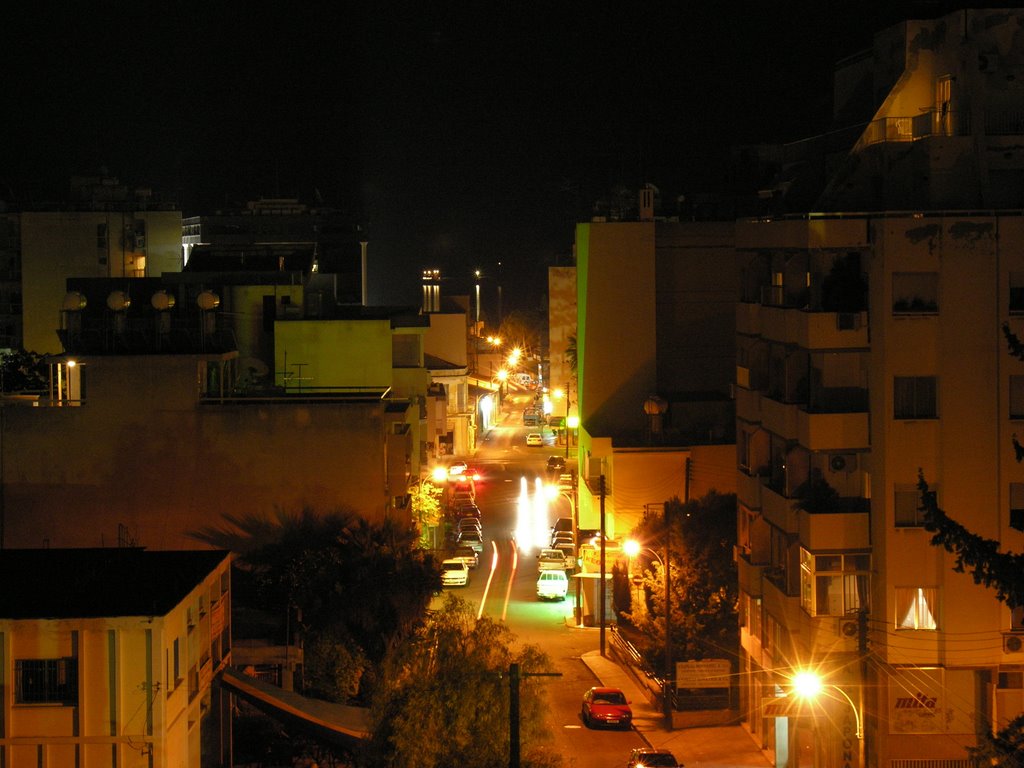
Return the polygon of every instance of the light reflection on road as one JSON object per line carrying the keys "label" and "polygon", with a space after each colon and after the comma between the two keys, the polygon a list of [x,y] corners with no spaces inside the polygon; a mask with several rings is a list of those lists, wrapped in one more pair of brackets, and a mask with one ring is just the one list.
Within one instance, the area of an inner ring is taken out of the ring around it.
{"label": "light reflection on road", "polygon": [[512,563],[507,585],[504,603],[502,609],[502,614],[501,619],[503,623],[506,620],[512,587],[518,567],[518,547],[515,540],[511,540]]}
{"label": "light reflection on road", "polygon": [[546,547],[549,541],[551,523],[549,519],[549,500],[544,490],[543,480],[539,477],[535,478],[533,496],[529,492],[529,480],[524,476],[520,476],[520,490],[516,505],[517,511],[515,538],[520,548],[525,552]]}
{"label": "light reflection on road", "polygon": [[477,618],[479,620],[483,613],[484,608],[495,573],[497,569],[499,558],[497,544],[493,539],[491,543],[492,549],[492,557],[490,570],[483,594],[480,600]]}

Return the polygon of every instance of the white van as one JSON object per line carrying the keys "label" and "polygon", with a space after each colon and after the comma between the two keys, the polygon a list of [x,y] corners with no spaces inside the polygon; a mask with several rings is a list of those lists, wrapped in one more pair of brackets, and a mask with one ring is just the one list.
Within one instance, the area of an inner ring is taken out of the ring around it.
{"label": "white van", "polygon": [[545,570],[540,573],[537,582],[537,595],[540,600],[551,599],[564,600],[568,591],[568,579],[564,571],[558,570]]}

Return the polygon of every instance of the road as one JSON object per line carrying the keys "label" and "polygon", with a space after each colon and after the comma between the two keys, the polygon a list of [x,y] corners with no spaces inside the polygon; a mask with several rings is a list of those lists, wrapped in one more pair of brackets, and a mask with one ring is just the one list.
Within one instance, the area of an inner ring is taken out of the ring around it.
{"label": "road", "polygon": [[[529,401],[521,394],[512,401],[506,400],[507,416],[502,425],[490,430],[471,465],[483,475],[476,488],[485,536],[485,554],[468,587],[454,589],[487,616],[505,623],[521,642],[540,646],[551,660],[553,668],[539,671],[562,673],[560,677],[542,678],[548,698],[552,749],[562,754],[568,768],[622,768],[631,749],[645,744],[635,731],[592,730],[583,726],[580,716],[581,697],[585,690],[598,682],[579,656],[599,647],[599,629],[573,627],[572,592],[564,602],[541,602],[536,598],[537,550],[522,548],[517,557],[514,542],[524,479],[528,497],[534,495],[537,478],[546,479],[545,462],[548,456],[565,451],[563,446],[555,446],[551,432],[546,430],[544,447],[526,447],[525,434],[538,428],[522,426],[521,411]],[[571,512],[567,501],[558,499],[550,504],[548,525]],[[487,578],[496,557],[492,577]]]}

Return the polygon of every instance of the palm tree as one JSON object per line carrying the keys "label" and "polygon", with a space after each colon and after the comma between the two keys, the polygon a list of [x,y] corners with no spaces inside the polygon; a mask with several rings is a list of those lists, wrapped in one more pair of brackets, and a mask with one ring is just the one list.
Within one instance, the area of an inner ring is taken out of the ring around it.
{"label": "palm tree", "polygon": [[381,660],[388,647],[408,634],[424,616],[432,596],[441,590],[440,568],[433,556],[418,548],[418,534],[413,526],[389,520],[373,524],[347,508],[323,515],[307,507],[295,515],[278,509],[270,519],[254,513],[223,516],[226,524],[220,527],[209,526],[189,535],[219,548],[229,548],[237,554],[239,566],[253,576],[259,601],[282,615],[294,607],[302,618],[302,632],[329,632],[349,636],[373,663]]}
{"label": "palm tree", "polygon": [[574,377],[577,373],[577,364],[578,360],[577,353],[577,337],[575,332],[568,337],[567,346],[565,353],[565,358]]}

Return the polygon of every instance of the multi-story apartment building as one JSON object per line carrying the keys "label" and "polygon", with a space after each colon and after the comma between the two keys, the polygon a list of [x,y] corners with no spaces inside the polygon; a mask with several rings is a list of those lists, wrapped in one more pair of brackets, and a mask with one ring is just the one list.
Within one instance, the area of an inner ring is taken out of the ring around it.
{"label": "multi-story apartment building", "polygon": [[[655,219],[649,189],[638,221],[594,221],[576,225],[576,328],[552,327],[560,339],[577,334],[577,381],[571,408],[579,416],[578,447],[573,446],[579,469],[576,510],[578,528],[595,530],[603,527],[608,535],[624,539],[645,514],[661,508],[665,500],[696,498],[713,489],[726,494],[735,490],[733,430],[735,412],[729,395],[733,368],[734,310],[738,276],[734,261],[733,221],[680,222]],[[599,580],[584,581],[584,617],[597,615]],[[599,561],[584,557],[584,571],[600,571]],[[548,278],[569,282],[565,275],[555,272]]]}
{"label": "multi-story apartment building", "polygon": [[[779,765],[962,766],[981,729],[995,729],[1024,711],[1024,623],[987,588],[954,569],[955,558],[932,544],[919,509],[918,472],[923,474],[943,510],[974,532],[1016,552],[1024,546],[1021,514],[1024,467],[1014,461],[1012,438],[1023,416],[1024,363],[1008,354],[1002,324],[1020,334],[1024,264],[1024,160],[1018,117],[1024,105],[1021,29],[1024,11],[966,11],[930,21],[908,21],[879,34],[871,51],[848,60],[837,72],[837,104],[850,106],[853,94],[870,94],[867,123],[786,148],[793,196],[778,196],[791,208],[801,201],[813,212],[737,222],[736,243],[744,274],[737,320],[736,392],[743,709],[751,729]],[[814,669],[825,681],[824,696],[809,704],[789,692],[795,672]]]}
{"label": "multi-story apartment building", "polygon": [[28,207],[0,215],[0,348],[22,348],[42,354],[60,352],[61,346],[56,332],[60,315],[54,311],[65,294],[65,280],[69,277],[111,278],[158,276],[165,271],[179,271],[182,265],[181,214],[175,204],[157,199],[149,189],[130,190],[114,178],[74,178],[71,182],[71,198],[59,204]]}
{"label": "multi-story apartment building", "polygon": [[[273,513],[274,509],[297,510],[307,506],[326,512],[345,506],[373,520],[409,516],[408,494],[426,462],[427,423],[444,417],[427,403],[434,396],[422,351],[427,317],[395,308],[339,307],[327,318],[288,313],[288,306],[303,307],[301,287],[218,285],[232,296],[234,312],[223,312],[219,294],[196,281],[138,279],[112,284],[71,280],[81,291],[70,291],[60,336],[66,352],[52,359],[52,390],[39,396],[4,399],[0,464],[0,545],[11,546],[102,544],[116,540],[122,528],[132,540],[153,548],[183,548],[195,543],[188,532],[219,522],[223,514]],[[240,357],[236,331],[242,323],[254,325],[272,341],[247,343],[260,357]],[[296,291],[295,305],[275,303]],[[267,310],[260,291],[272,297]],[[72,443],[82,450],[62,450]]]}
{"label": "multi-story apartment building", "polygon": [[231,615],[230,554],[222,551],[147,551],[136,548],[6,550],[0,560],[0,581],[8,587],[0,591],[0,766],[123,766],[127,768],[169,768],[231,765],[231,709],[228,695],[212,682],[231,662]]}

